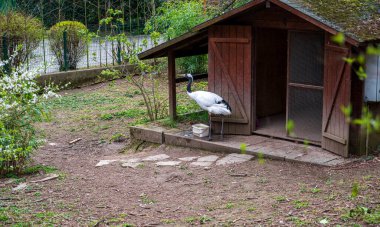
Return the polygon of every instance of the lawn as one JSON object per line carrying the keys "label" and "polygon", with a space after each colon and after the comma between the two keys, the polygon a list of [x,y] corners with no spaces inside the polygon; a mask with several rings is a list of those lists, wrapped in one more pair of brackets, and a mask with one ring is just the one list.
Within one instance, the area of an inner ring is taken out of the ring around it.
{"label": "lawn", "polygon": [[[376,159],[336,168],[329,168],[293,163],[268,160],[254,160],[237,165],[221,166],[213,166],[209,168],[197,168],[184,163],[177,167],[160,167],[148,162],[135,168],[123,168],[116,162],[106,166],[94,167],[99,161],[125,158],[138,158],[164,153],[173,158],[189,156],[224,155],[195,149],[145,144],[137,150],[131,149],[128,126],[147,122],[143,100],[139,91],[122,79],[78,89],[63,91],[61,99],[52,100],[49,104],[52,114],[50,122],[38,124],[39,133],[46,140],[44,145],[33,154],[34,161],[23,175],[0,179],[0,226],[151,226],[155,225],[174,226],[204,225],[229,226],[266,226],[270,225],[305,226],[363,226],[380,224],[380,160]],[[207,120],[207,113],[196,113],[188,117],[182,117],[182,122],[174,122],[164,118],[156,123],[168,127],[180,127],[189,128],[192,123]],[[186,84],[179,84],[177,88],[179,92],[177,110],[181,114],[200,111],[196,104],[188,99],[185,90]],[[33,181],[43,178],[47,174],[58,174],[58,179],[35,183]],[[207,82],[201,81],[195,84],[194,90],[207,89]],[[160,82],[160,92],[166,94],[167,81],[163,78]],[[26,188],[16,191],[11,189],[26,182]],[[70,144],[70,141],[81,138],[78,142]]]}

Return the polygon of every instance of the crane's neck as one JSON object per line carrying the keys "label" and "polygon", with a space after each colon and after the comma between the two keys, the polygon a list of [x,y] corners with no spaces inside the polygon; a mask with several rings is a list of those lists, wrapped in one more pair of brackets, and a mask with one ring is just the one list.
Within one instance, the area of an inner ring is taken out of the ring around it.
{"label": "crane's neck", "polygon": [[190,93],[192,93],[191,88],[192,83],[193,79],[192,78],[188,78],[187,92]]}

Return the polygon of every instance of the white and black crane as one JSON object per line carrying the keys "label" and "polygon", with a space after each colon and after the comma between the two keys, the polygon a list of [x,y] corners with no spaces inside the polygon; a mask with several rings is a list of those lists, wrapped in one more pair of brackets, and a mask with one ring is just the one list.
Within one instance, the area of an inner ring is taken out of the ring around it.
{"label": "white and black crane", "polygon": [[225,116],[231,115],[232,110],[230,106],[223,98],[216,94],[211,92],[205,91],[196,91],[192,92],[191,87],[193,80],[193,76],[190,74],[185,74],[185,78],[188,78],[187,93],[189,97],[196,101],[199,106],[204,110],[208,111],[209,117],[209,139],[210,141],[212,137],[211,132],[211,114],[220,115],[222,116],[221,138],[223,139],[223,131],[224,121],[223,116]]}

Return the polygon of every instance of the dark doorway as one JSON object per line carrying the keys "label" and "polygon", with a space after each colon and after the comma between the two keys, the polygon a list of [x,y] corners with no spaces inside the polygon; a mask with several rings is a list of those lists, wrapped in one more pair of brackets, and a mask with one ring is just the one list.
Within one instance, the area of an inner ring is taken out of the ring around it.
{"label": "dark doorway", "polygon": [[286,120],[287,84],[287,40],[288,34],[287,30],[273,29],[256,29],[256,65],[256,71],[254,89],[255,87],[255,101],[254,105],[256,109],[253,111],[255,114],[256,124],[254,128],[255,133],[277,137],[286,137],[286,132],[285,128]]}

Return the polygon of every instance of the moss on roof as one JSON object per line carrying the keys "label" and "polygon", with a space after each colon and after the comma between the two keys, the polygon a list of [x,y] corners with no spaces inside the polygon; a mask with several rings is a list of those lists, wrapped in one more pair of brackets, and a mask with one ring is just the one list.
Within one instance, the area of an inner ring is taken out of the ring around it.
{"label": "moss on roof", "polygon": [[380,4],[379,0],[279,0],[322,22],[329,26],[334,28],[339,31],[343,32],[355,39],[362,42],[365,41],[380,39]]}

